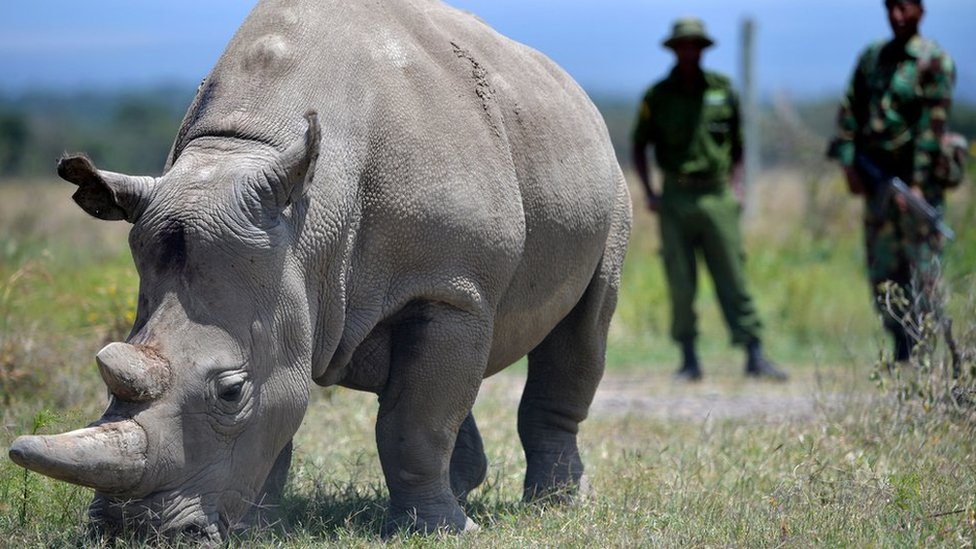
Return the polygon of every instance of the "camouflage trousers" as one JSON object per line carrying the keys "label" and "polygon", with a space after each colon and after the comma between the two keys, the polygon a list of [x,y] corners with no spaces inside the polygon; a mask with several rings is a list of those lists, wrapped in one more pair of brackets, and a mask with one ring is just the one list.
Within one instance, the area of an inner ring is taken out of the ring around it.
{"label": "camouflage trousers", "polygon": [[881,209],[870,204],[865,219],[865,241],[868,277],[874,294],[875,305],[882,317],[886,329],[896,337],[913,336],[905,332],[915,330],[928,314],[941,315],[942,303],[941,273],[942,245],[939,237],[931,231],[927,225],[919,222],[909,214],[901,212],[892,203]]}

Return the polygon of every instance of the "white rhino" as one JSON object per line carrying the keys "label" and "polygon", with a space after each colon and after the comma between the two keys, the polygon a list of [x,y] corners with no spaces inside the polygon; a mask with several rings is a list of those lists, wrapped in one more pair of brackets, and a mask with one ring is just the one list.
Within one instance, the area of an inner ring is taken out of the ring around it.
{"label": "white rhino", "polygon": [[528,354],[527,380],[518,413],[518,429],[527,460],[524,495],[527,500],[574,492],[583,474],[576,438],[603,372],[608,327],[615,304],[631,219],[630,198],[601,116],[576,82],[543,55],[496,33],[478,19],[434,0],[261,0],[253,10],[200,88],[184,120],[161,178],[137,177],[97,170],[85,156],[64,157],[58,174],[79,187],[73,199],[96,218],[131,222],[130,246],[140,278],[137,318],[127,341],[109,344],[95,358],[112,398],[102,418],[86,428],[54,436],[21,436],[11,446],[10,458],[31,470],[96,489],[90,518],[107,533],[144,530],[216,540],[255,521],[257,506],[270,504],[281,491],[291,457],[291,441],[306,411],[311,382],[375,392],[380,399],[375,438],[390,496],[388,528],[467,530],[476,527],[459,504],[485,478],[486,460],[471,410],[482,380]]}

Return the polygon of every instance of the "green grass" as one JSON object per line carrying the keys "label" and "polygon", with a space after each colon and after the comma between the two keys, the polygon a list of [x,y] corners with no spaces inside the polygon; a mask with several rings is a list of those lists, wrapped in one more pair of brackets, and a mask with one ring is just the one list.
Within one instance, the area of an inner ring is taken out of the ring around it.
{"label": "green grass", "polygon": [[[515,399],[522,368],[487,381],[475,409],[490,461],[487,483],[472,494],[467,510],[483,529],[470,536],[397,537],[386,544],[396,547],[638,547],[892,547],[973,546],[976,542],[976,422],[972,409],[947,403],[939,348],[932,364],[900,377],[872,377],[879,354],[887,348],[865,283],[856,204],[843,198],[837,180],[812,189],[787,173],[764,183],[759,211],[746,221],[749,278],[765,321],[768,352],[794,375],[788,385],[754,384],[741,379],[741,354],[731,347],[709,282],[702,283],[699,305],[706,384],[676,387],[669,379],[678,355],[668,337],[668,306],[653,217],[638,209],[618,312],[611,330],[607,389],[631,399],[624,406],[596,408],[582,428],[580,443],[593,491],[576,507],[538,507],[519,504],[524,463],[515,430]],[[70,188],[33,183],[0,187],[0,449],[21,434],[75,429],[98,417],[106,401],[92,356],[106,342],[123,337],[132,318],[137,282],[125,242],[126,226],[89,220],[69,202]],[[284,507],[285,531],[260,532],[231,544],[250,547],[385,546],[379,537],[387,497],[374,444],[375,396],[342,390],[314,391],[308,413],[296,439],[296,453]],[[0,457],[0,547],[85,547],[85,511],[92,492],[29,473]],[[952,223],[961,237],[947,252],[947,275],[957,336],[971,360],[976,344],[976,237],[965,222],[976,214],[976,202],[967,189],[953,195]],[[802,414],[786,405],[740,415],[709,412],[670,417],[662,408],[684,399],[706,407],[721,398],[793,403],[819,402]]]}

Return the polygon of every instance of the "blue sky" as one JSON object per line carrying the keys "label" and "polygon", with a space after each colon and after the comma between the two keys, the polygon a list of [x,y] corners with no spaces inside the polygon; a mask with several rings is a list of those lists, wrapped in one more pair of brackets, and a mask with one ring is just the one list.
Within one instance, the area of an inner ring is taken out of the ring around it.
{"label": "blue sky", "polygon": [[[703,18],[719,45],[706,55],[705,64],[734,76],[738,73],[738,33],[743,18],[752,17],[757,23],[757,72],[759,89],[764,96],[785,91],[798,98],[835,96],[843,88],[858,51],[869,41],[889,34],[881,0],[567,0],[448,0],[451,4],[474,12],[504,34],[539,49],[557,61],[591,92],[636,97],[646,85],[660,77],[671,64],[670,54],[659,46],[675,17],[694,14]],[[2,0],[0,10],[0,91],[15,92],[38,87],[62,90],[143,86],[164,82],[194,84],[204,77],[255,0]],[[922,26],[923,33],[934,38],[953,55],[959,68],[958,95],[976,101],[976,0],[926,0],[928,12]]]}

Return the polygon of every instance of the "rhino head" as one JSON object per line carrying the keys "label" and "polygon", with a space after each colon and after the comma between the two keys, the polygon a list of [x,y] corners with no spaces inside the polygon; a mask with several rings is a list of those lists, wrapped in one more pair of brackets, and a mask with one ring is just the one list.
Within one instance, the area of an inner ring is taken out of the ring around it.
{"label": "rhino head", "polygon": [[306,134],[283,152],[260,142],[243,146],[236,140],[209,138],[187,148],[162,178],[134,177],[99,170],[84,156],[62,158],[58,174],[79,187],[73,198],[87,213],[105,220],[126,220],[133,224],[129,242],[140,277],[138,316],[127,341],[108,344],[95,358],[111,397],[102,418],[83,429],[51,436],[24,436],[15,440],[8,453],[17,464],[51,477],[96,489],[89,513],[95,526],[110,535],[160,533],[168,536],[191,535],[215,542],[246,521],[282,483],[290,457],[290,442],[306,410],[309,390],[312,322],[306,285],[295,247],[305,193],[312,179],[320,141],[317,117],[309,112]]}

